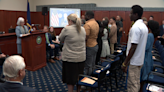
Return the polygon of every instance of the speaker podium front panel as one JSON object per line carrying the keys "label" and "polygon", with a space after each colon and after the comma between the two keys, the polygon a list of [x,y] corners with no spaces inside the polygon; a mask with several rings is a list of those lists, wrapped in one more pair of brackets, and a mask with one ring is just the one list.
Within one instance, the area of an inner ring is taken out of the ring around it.
{"label": "speaker podium front panel", "polygon": [[26,37],[22,37],[22,55],[25,59],[26,67],[26,69],[31,71],[35,71],[45,66],[46,66],[46,47],[45,36],[45,32],[35,32],[37,33],[33,33]]}

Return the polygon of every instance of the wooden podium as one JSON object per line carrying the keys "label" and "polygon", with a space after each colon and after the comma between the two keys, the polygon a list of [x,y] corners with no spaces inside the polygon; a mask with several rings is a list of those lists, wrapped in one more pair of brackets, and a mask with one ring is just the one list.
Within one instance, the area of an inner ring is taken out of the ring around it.
{"label": "wooden podium", "polygon": [[45,36],[45,32],[41,32],[37,31],[39,32],[31,33],[29,36],[21,37],[22,40],[21,41],[22,45],[21,43],[22,47],[22,56],[24,57],[26,65],[26,69],[31,71],[35,71],[45,66],[46,66],[46,47]]}

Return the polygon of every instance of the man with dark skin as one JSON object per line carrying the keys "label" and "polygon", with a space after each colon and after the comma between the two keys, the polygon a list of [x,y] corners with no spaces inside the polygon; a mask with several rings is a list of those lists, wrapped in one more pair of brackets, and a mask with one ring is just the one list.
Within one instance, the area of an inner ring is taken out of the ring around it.
{"label": "man with dark skin", "polygon": [[126,54],[127,56],[125,60],[122,65],[122,69],[126,74],[127,70],[127,66],[129,66],[128,80],[127,89],[128,92],[138,92],[140,88],[140,71],[144,62],[145,52],[146,42],[147,44],[148,29],[141,18],[143,13],[143,9],[142,7],[138,5],[134,5],[132,8],[130,15],[130,19],[135,22],[130,30],[129,35],[127,47],[127,52]]}

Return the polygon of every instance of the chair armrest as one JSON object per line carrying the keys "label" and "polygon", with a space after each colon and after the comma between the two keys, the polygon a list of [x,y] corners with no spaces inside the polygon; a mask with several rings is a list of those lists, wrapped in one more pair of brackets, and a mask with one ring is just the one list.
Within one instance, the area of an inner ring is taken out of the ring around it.
{"label": "chair armrest", "polygon": [[117,47],[124,47],[126,45],[117,45]]}
{"label": "chair armrest", "polygon": [[153,57],[154,56],[160,57],[161,56],[155,53],[152,53]]}
{"label": "chair armrest", "polygon": [[122,47],[116,47],[116,49],[121,50],[122,50]]}
{"label": "chair armrest", "polygon": [[147,79],[148,82],[149,80],[150,73],[151,74],[156,75],[164,78],[164,74],[152,71],[152,72],[149,73]]}
{"label": "chair armrest", "polygon": [[164,86],[162,85],[151,83],[149,84],[152,85],[159,87],[164,88]]}
{"label": "chair armrest", "polygon": [[156,58],[152,60],[155,60],[153,61],[161,62],[161,63],[163,62],[159,59]]}
{"label": "chair armrest", "polygon": [[154,50],[157,50],[157,48],[153,47]]}
{"label": "chair armrest", "polygon": [[96,79],[92,78],[92,76],[85,75],[81,74],[79,74],[79,77],[87,77],[95,81],[98,81]]}
{"label": "chair armrest", "polygon": [[111,60],[103,59],[100,60],[111,63]]}
{"label": "chair armrest", "polygon": [[122,42],[120,43],[126,45],[127,43],[126,42]]}
{"label": "chair armrest", "polygon": [[99,65],[95,65],[95,67],[100,68],[106,68],[104,67]]}
{"label": "chair armrest", "polygon": [[159,52],[155,50],[152,50],[152,53],[157,53],[158,55]]}
{"label": "chair armrest", "polygon": [[113,59],[117,56],[115,55],[107,55],[108,58],[111,58]]}
{"label": "chair armrest", "polygon": [[153,67],[156,68],[156,67],[161,68],[164,70],[164,67],[159,65],[153,64]]}

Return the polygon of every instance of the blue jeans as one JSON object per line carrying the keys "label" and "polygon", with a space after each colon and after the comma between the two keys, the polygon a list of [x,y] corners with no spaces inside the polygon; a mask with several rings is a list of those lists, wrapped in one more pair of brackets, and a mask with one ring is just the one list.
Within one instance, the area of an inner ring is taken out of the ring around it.
{"label": "blue jeans", "polygon": [[98,45],[94,46],[96,47],[86,47],[86,57],[84,70],[84,74],[89,75],[91,75],[95,66],[96,55],[98,50]]}

